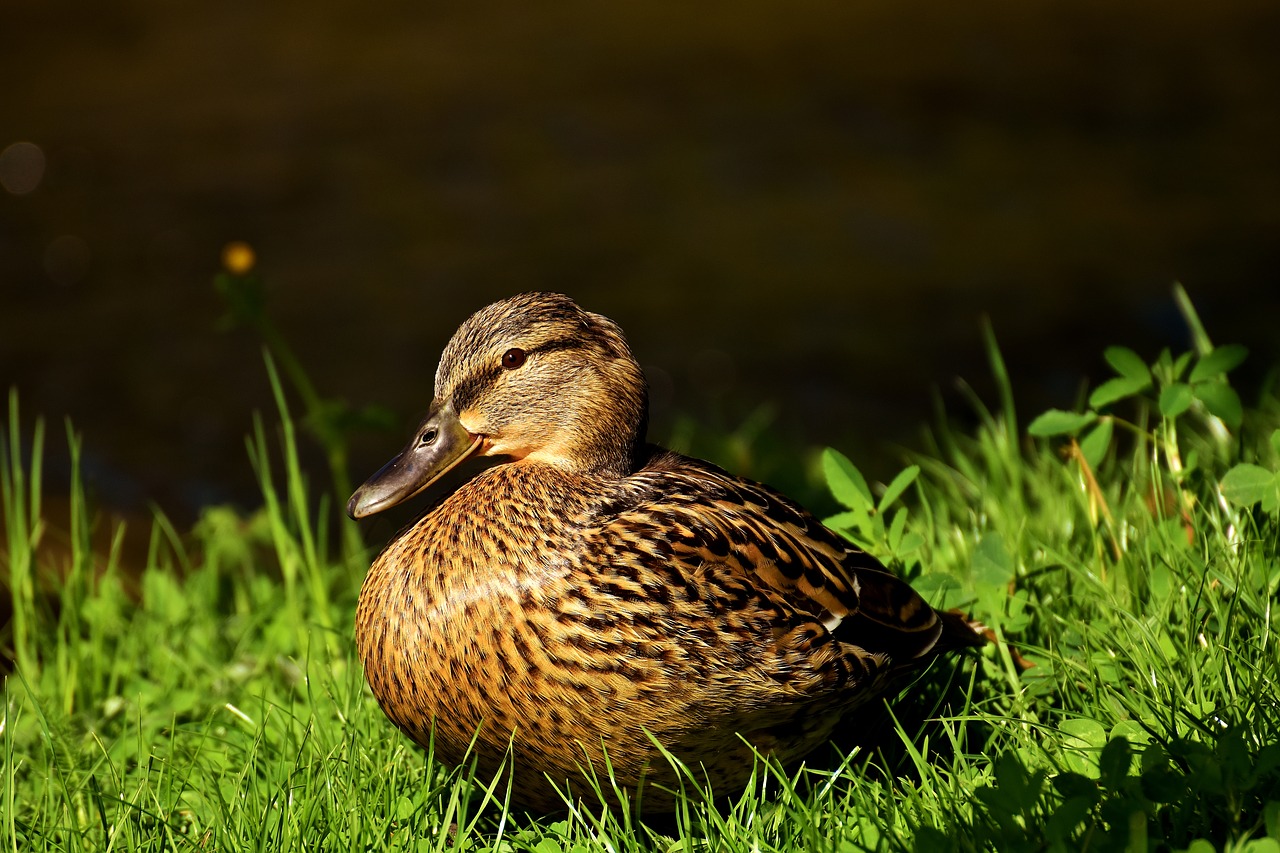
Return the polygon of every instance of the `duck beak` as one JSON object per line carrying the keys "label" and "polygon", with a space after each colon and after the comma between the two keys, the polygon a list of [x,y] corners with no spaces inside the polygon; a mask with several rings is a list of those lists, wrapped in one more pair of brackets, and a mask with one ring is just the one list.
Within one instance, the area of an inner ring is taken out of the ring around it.
{"label": "duck beak", "polygon": [[411,499],[478,450],[484,438],[468,432],[458,419],[451,402],[437,401],[433,403],[427,418],[419,425],[414,439],[394,458],[385,465],[356,490],[346,506],[348,515],[354,519],[364,518]]}

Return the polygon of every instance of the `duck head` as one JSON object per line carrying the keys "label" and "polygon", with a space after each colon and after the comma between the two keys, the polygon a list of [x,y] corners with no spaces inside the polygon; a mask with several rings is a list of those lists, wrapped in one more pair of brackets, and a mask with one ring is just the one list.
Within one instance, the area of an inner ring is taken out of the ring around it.
{"label": "duck head", "polygon": [[604,316],[583,310],[570,297],[553,293],[526,293],[486,306],[466,320],[445,347],[435,378],[435,395],[429,410],[406,447],[353,494],[346,509],[353,518],[363,518],[409,500],[466,459],[477,456],[505,457],[509,463],[540,462],[574,473],[621,477],[630,472],[646,429],[648,386],[619,326]]}

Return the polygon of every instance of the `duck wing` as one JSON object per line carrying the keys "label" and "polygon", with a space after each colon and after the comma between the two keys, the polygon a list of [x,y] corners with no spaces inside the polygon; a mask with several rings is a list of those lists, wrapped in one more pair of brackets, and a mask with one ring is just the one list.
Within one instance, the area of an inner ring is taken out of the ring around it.
{"label": "duck wing", "polygon": [[910,585],[888,572],[881,563],[828,529],[807,511],[767,486],[737,477],[709,463],[666,451],[656,452],[628,481],[630,499],[616,509],[616,525],[646,532],[636,539],[646,541],[653,557],[700,571],[727,571],[761,595],[821,624],[833,639],[898,665],[926,659],[955,648],[984,642],[973,626],[957,614],[936,611]]}

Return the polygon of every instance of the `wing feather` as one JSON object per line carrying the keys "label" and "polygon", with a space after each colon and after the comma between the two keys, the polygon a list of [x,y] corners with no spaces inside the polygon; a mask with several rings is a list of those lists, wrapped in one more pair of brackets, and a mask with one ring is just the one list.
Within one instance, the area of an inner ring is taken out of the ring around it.
{"label": "wing feather", "polygon": [[934,610],[908,584],[889,573],[874,557],[850,545],[802,508],[768,487],[733,476],[707,463],[670,453],[653,458],[633,479],[636,501],[619,518],[620,523],[646,527],[652,535],[668,535],[673,554],[682,562],[715,566],[741,573],[764,595],[781,597],[790,607],[822,624],[835,639],[903,663],[924,656],[935,649],[945,634],[947,647],[956,645],[953,635],[963,638],[965,634],[943,631],[949,615]]}

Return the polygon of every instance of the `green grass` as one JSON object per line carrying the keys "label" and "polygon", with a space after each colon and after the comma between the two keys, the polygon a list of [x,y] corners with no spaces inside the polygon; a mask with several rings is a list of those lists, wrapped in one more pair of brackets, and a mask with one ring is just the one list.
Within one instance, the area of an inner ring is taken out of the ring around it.
{"label": "green grass", "polygon": [[[24,429],[13,394],[0,469],[7,551],[0,555],[13,611],[2,638],[11,664],[1,725],[0,847],[4,850],[566,850],[1239,850],[1280,853],[1280,507],[1280,403],[1268,392],[1244,406],[1226,378],[1243,351],[1212,347],[1201,329],[1195,353],[1145,364],[1129,351],[1107,350],[1118,380],[1081,399],[1081,411],[1047,413],[1020,429],[1007,383],[994,413],[974,399],[979,425],[965,433],[939,426],[928,448],[884,488],[871,488],[848,459],[828,451],[822,469],[843,510],[828,522],[883,557],[940,603],[973,611],[1001,641],[954,663],[937,664],[868,727],[878,736],[816,756],[809,768],[783,770],[763,763],[746,791],[716,791],[712,806],[690,772],[687,797],[672,817],[643,821],[586,805],[552,818],[506,812],[502,787],[436,763],[389,725],[365,687],[351,638],[355,599],[367,560],[345,520],[332,522],[332,488],[307,481],[279,379],[280,424],[256,424],[248,448],[263,487],[264,508],[248,517],[211,507],[191,534],[180,535],[160,516],[141,573],[120,566],[120,530],[106,555],[90,549],[90,514],[78,478],[72,480],[71,550],[61,558],[44,549],[40,459],[46,437],[39,423]],[[1004,371],[992,340],[991,358],[998,380]],[[331,480],[346,478],[333,452]],[[73,459],[80,441],[68,428]]]}

